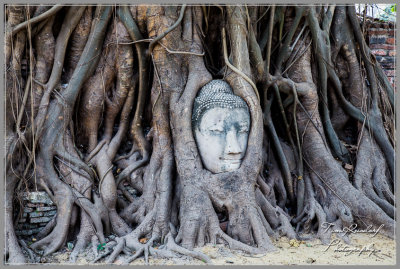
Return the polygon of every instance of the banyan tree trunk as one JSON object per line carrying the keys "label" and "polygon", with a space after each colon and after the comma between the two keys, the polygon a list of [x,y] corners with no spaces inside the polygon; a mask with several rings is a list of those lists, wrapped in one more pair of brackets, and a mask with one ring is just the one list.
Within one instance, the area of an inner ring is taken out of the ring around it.
{"label": "banyan tree trunk", "polygon": [[[275,250],[272,239],[282,235],[294,239],[319,238],[324,245],[329,243],[332,231],[348,227],[354,223],[363,228],[375,228],[388,237],[394,237],[395,182],[393,132],[393,90],[367,46],[354,7],[330,5],[322,6],[145,6],[8,6],[6,11],[5,55],[6,65],[6,254],[8,263],[34,262],[24,255],[13,227],[16,204],[14,194],[27,188],[45,190],[57,207],[57,217],[36,236],[39,240],[28,247],[39,255],[48,255],[61,249],[73,235],[76,242],[70,257],[72,263],[91,241],[97,261],[107,256],[106,262],[111,263],[122,253],[126,254],[125,264],[141,256],[172,257],[185,254],[211,263],[209,257],[192,249],[210,243],[226,243],[230,248],[252,253],[261,253]],[[247,105],[251,121],[245,154],[238,170],[214,173],[206,169],[196,141],[192,119],[194,100],[204,85],[216,79],[225,81]],[[349,141],[358,141],[350,145],[344,143],[343,133],[349,123],[355,131]],[[350,173],[342,167],[355,167]],[[114,240],[106,239],[113,233]]]}

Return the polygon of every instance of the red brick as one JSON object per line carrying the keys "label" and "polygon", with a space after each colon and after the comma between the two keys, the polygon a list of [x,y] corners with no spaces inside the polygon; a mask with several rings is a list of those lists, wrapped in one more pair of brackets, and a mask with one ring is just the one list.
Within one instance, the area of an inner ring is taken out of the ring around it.
{"label": "red brick", "polygon": [[371,52],[375,55],[385,56],[387,55],[387,51],[382,49],[372,49]]}
{"label": "red brick", "polygon": [[391,44],[395,44],[395,39],[393,38],[387,38],[386,41],[386,43]]}
{"label": "red brick", "polygon": [[394,50],[390,50],[388,54],[390,56],[396,56],[396,51]]}
{"label": "red brick", "polygon": [[395,70],[384,70],[384,71],[386,75],[386,76],[391,77],[395,76]]}
{"label": "red brick", "polygon": [[388,38],[384,35],[376,35],[378,36],[373,35],[369,37],[369,44],[384,44],[388,43],[387,40]]}
{"label": "red brick", "polygon": [[375,35],[388,35],[389,30],[388,32],[387,30],[380,28],[372,28],[374,29],[370,29],[368,32],[368,35],[372,36]]}
{"label": "red brick", "polygon": [[395,50],[395,46],[394,45],[384,44],[372,44],[368,47],[370,47],[370,49],[378,49],[391,50]]}
{"label": "red brick", "polygon": [[380,35],[390,36],[393,37],[395,33],[396,32],[392,29],[375,28],[371,28],[373,29],[368,30],[368,34],[369,36]]}

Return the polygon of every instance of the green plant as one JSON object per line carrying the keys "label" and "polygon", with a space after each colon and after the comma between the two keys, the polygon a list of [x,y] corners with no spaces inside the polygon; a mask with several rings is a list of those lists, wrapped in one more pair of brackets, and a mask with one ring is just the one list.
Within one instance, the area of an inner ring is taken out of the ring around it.
{"label": "green plant", "polygon": [[386,21],[395,21],[396,18],[397,4],[391,4],[393,5],[388,5],[383,9],[379,10],[381,11],[383,11],[379,13],[379,19]]}
{"label": "green plant", "polygon": [[104,250],[104,248],[106,244],[105,243],[101,243],[97,245],[97,250],[99,251]]}

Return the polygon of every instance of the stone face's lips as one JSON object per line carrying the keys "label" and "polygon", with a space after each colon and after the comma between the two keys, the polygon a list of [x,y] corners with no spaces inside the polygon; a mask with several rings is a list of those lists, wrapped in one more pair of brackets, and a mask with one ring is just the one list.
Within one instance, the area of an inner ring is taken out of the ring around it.
{"label": "stone face's lips", "polygon": [[241,159],[220,159],[226,163],[233,164],[239,164],[241,163]]}

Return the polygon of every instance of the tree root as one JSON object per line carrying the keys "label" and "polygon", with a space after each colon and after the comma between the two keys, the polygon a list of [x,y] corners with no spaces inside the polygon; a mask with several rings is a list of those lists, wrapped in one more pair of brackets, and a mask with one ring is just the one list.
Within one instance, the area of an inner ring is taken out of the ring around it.
{"label": "tree root", "polygon": [[[148,264],[148,259],[149,255],[161,258],[166,258],[177,257],[176,253],[186,256],[198,259],[206,263],[212,264],[211,259],[206,255],[200,252],[187,249],[182,247],[175,243],[175,241],[170,232],[165,238],[164,244],[154,249],[153,244],[156,238],[153,237],[145,243],[140,243],[138,237],[136,238],[128,237],[130,238],[116,238],[117,245],[114,248],[110,256],[104,261],[108,264],[113,263],[120,253],[124,252],[127,254],[131,253],[125,249],[127,248],[135,250],[135,254],[127,258],[123,262],[123,264],[128,265],[142,255],[144,255],[145,263]],[[102,259],[103,257],[106,255],[102,255]]]}
{"label": "tree root", "polygon": [[81,222],[80,229],[79,233],[77,237],[77,241],[69,258],[69,262],[71,263],[75,263],[77,259],[80,252],[84,250],[90,241],[90,240],[94,234],[93,228],[90,222],[91,220],[90,218],[85,212],[81,211]]}
{"label": "tree root", "polygon": [[55,226],[56,225],[56,221],[57,215],[55,215],[46,225],[36,236],[37,239],[39,240],[47,236],[52,230]]}
{"label": "tree root", "polygon": [[28,247],[24,240],[19,240],[19,242],[22,247],[28,254],[29,258],[32,263],[35,262],[35,256],[32,250],[28,248]]}
{"label": "tree root", "polygon": [[380,149],[376,145],[373,138],[366,132],[364,132],[361,139],[360,147],[358,153],[358,162],[355,170],[354,179],[354,186],[365,194],[370,199],[378,205],[386,214],[392,218],[394,218],[394,208],[393,204],[394,200],[394,195],[390,187],[391,183],[385,173],[387,168],[384,157]]}
{"label": "tree root", "polygon": [[[317,232],[316,237],[321,240],[322,244],[326,245],[330,243],[331,237],[331,230],[326,227],[327,220],[326,219],[326,214],[321,206],[314,197],[315,195],[310,177],[307,172],[304,177],[305,183],[306,192],[305,205],[302,212],[293,220],[293,223],[297,224],[296,233],[302,224],[304,226],[304,230],[308,232],[312,232],[312,228],[311,224],[315,217],[317,218],[318,224]],[[301,239],[304,239],[304,237],[300,236]]]}
{"label": "tree root", "polygon": [[5,253],[9,255],[7,263],[12,264],[18,264],[25,263],[25,258],[19,245],[18,240],[16,236],[13,224],[13,213],[12,215],[13,210],[12,199],[13,201],[15,187],[18,181],[18,177],[13,174],[9,173],[7,174],[6,187],[5,212],[5,232],[6,230],[5,239],[5,244],[6,242],[5,249]]}
{"label": "tree root", "polygon": [[35,17],[20,24],[16,26],[12,29],[12,35],[16,34],[16,33],[25,28],[29,26],[39,22],[53,15],[59,11],[63,6],[59,4],[57,4],[52,7],[52,8],[38,16]]}
{"label": "tree root", "polygon": [[[92,264],[95,263],[101,259],[105,257],[111,253],[113,252],[113,251],[112,247],[116,245],[117,244],[115,241],[111,241],[107,243],[104,248],[105,250],[102,254],[98,253],[99,248],[98,247],[93,245],[93,248],[97,249],[93,252],[98,254],[96,256],[91,262]],[[93,239],[92,242],[95,242]]]}

